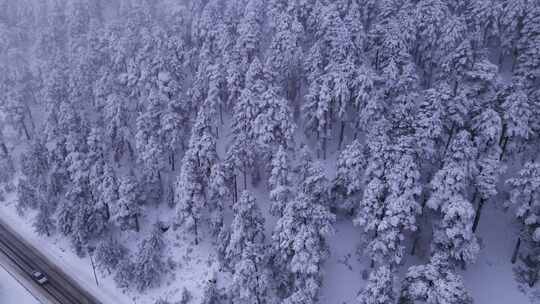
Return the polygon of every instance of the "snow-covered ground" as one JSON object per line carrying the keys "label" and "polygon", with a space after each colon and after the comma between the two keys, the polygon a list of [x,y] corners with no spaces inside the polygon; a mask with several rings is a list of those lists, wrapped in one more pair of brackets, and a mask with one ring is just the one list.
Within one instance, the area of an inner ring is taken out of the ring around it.
{"label": "snow-covered ground", "polygon": [[[465,284],[471,293],[475,304],[519,304],[540,303],[538,288],[530,288],[518,285],[515,279],[510,261],[515,242],[518,228],[510,214],[505,212],[500,206],[490,206],[485,209],[478,231],[482,246],[477,262],[462,273],[465,280]],[[357,252],[361,242],[361,233],[359,229],[353,226],[350,220],[339,220],[336,226],[336,233],[330,240],[331,256],[326,264],[324,280],[321,297],[321,303],[330,304],[352,304],[356,303],[357,294],[364,288],[365,280],[361,277],[365,269],[369,273],[369,263],[364,259],[358,258]],[[419,264],[425,262],[416,257],[407,256],[407,265]],[[395,287],[399,288],[398,281]]]}
{"label": "snow-covered ground", "polygon": [[0,267],[0,304],[39,304],[39,302],[2,267]]}
{"label": "snow-covered ground", "polygon": [[464,274],[465,284],[474,298],[476,304],[515,304],[540,303],[540,299],[534,296],[538,292],[537,288],[530,288],[527,286],[522,292],[514,276],[512,268],[513,266],[510,262],[514,247],[518,228],[511,214],[504,212],[501,206],[496,205],[484,208],[484,213],[478,229],[482,247],[475,264],[470,267]]}

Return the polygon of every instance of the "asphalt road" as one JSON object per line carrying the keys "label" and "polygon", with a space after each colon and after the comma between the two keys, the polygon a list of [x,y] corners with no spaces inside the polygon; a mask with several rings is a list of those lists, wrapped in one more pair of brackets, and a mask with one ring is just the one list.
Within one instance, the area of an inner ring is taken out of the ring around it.
{"label": "asphalt road", "polygon": [[[11,268],[11,272],[16,272],[19,281],[24,280],[24,286],[39,300],[45,304],[51,303],[56,304],[102,304],[87,292],[78,284],[52,263],[43,255],[33,247],[25,242],[20,236],[4,223],[0,220],[0,255],[2,258],[0,262],[5,269]],[[45,274],[49,281],[45,285],[40,285],[33,280],[31,273],[36,270]]]}

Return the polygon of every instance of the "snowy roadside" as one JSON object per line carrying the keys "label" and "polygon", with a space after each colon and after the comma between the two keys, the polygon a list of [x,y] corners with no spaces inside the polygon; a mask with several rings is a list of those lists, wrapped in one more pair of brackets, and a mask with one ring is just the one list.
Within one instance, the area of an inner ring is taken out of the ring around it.
{"label": "snowy roadside", "polygon": [[0,267],[0,303],[5,304],[39,304],[38,300],[35,299],[23,286],[2,267]]}
{"label": "snowy roadside", "polygon": [[48,239],[38,235],[34,231],[29,216],[21,217],[16,213],[15,206],[12,199],[8,199],[6,204],[0,204],[0,218],[29,243],[36,248],[53,263],[60,268],[74,280],[94,296],[105,304],[129,304],[133,303],[126,295],[114,287],[114,282],[109,278],[99,278],[100,285],[96,286],[89,257],[79,258],[69,249],[68,244],[55,237]]}
{"label": "snowy roadside", "polygon": [[[192,299],[191,303],[198,303],[205,283],[217,267],[213,245],[205,239],[198,246],[193,247],[189,240],[179,235],[176,231],[166,234],[164,241],[168,244],[165,257],[170,257],[177,265],[164,280],[161,287],[155,288],[142,293],[135,291],[121,289],[117,287],[112,275],[107,275],[97,270],[99,286],[96,284],[89,256],[81,258],[76,255],[68,241],[60,235],[56,234],[48,238],[36,234],[32,225],[32,220],[35,212],[28,210],[22,217],[16,212],[15,194],[11,193],[6,198],[6,202],[0,204],[0,218],[30,244],[36,248],[53,263],[104,304],[153,304],[159,299],[165,299],[173,302],[181,299],[184,288],[189,292]],[[137,237],[141,237],[146,231],[141,231],[141,235],[126,234],[122,240],[133,252],[138,242]],[[151,222],[155,221],[163,210],[157,209],[145,216],[145,220]],[[10,303],[0,301],[1,304]]]}

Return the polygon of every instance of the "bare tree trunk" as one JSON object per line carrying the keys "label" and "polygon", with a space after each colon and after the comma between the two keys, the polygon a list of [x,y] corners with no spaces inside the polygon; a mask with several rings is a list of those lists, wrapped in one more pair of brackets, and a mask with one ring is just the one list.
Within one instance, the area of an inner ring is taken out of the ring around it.
{"label": "bare tree trunk", "polygon": [[514,264],[515,264],[516,261],[518,256],[521,243],[521,239],[519,236],[518,239],[516,243],[514,251],[511,259],[511,263]]}
{"label": "bare tree trunk", "polygon": [[342,121],[341,124],[340,134],[339,139],[338,150],[341,150],[342,148],[343,141],[344,139],[345,124],[346,123]]}
{"label": "bare tree trunk", "polygon": [[480,200],[476,211],[474,220],[472,228],[473,233],[476,232],[480,218],[483,206],[484,206],[485,200],[486,199],[481,198]]}
{"label": "bare tree trunk", "polygon": [[417,245],[420,239],[419,233],[420,235],[420,229],[418,229],[418,233],[415,237],[413,243],[411,251],[411,256],[414,256],[416,252]]}
{"label": "bare tree trunk", "polygon": [[139,222],[138,215],[135,215],[135,228],[136,232],[139,232],[140,231],[140,227]]}
{"label": "bare tree trunk", "polygon": [[105,203],[105,216],[106,220],[109,220],[110,218],[110,208],[108,203]]}
{"label": "bare tree trunk", "polygon": [[247,190],[247,169],[245,165],[244,164],[243,178],[243,182],[244,190]]}
{"label": "bare tree trunk", "polygon": [[[257,273],[256,278],[257,285],[260,286],[259,281],[260,281],[258,273],[258,269],[257,265],[255,261],[253,261],[253,265],[255,266],[255,272]],[[257,304],[260,304],[261,302],[260,297],[259,290],[256,290],[256,296]]]}
{"label": "bare tree trunk", "polygon": [[507,145],[509,140],[507,136],[503,139],[502,145],[502,149],[499,160],[502,160],[506,151]]}
{"label": "bare tree trunk", "polygon": [[223,105],[219,104],[219,108],[220,122],[222,126],[224,124],[223,117],[223,113],[222,106]]}
{"label": "bare tree trunk", "polygon": [[538,267],[533,267],[532,271],[531,269],[532,275],[532,276],[529,282],[529,287],[534,287],[534,286],[538,280],[538,274],[539,270]]}
{"label": "bare tree trunk", "polygon": [[326,135],[323,139],[323,160],[326,160],[327,150],[327,140]]}
{"label": "bare tree trunk", "polygon": [[198,235],[198,228],[197,221],[195,218],[194,223],[194,227],[195,241],[195,245],[198,245],[199,244]]}
{"label": "bare tree trunk", "polygon": [[234,197],[233,199],[234,203],[237,203],[238,199],[238,191],[237,180],[237,176],[235,173],[234,178]]}
{"label": "bare tree trunk", "polygon": [[25,123],[24,122],[24,121],[21,122],[25,135],[27,140],[30,140],[31,138],[30,134],[29,133]]}
{"label": "bare tree trunk", "polygon": [[[411,255],[415,255],[417,246],[418,246],[418,242],[420,241],[420,237],[421,229],[420,224],[418,224],[418,228],[414,234],[413,247],[412,245],[411,251]],[[427,199],[424,195],[421,205],[421,214],[418,220],[418,223],[420,223],[421,218],[422,220],[422,215],[424,214],[424,210],[427,203]]]}
{"label": "bare tree trunk", "polygon": [[451,129],[450,132],[449,136],[445,145],[444,153],[443,154],[443,159],[446,154],[452,139],[455,131],[455,125],[453,124]]}
{"label": "bare tree trunk", "polygon": [[29,121],[30,119],[31,127],[32,131],[35,132],[35,123],[33,117],[33,115],[28,104],[25,103],[25,107],[28,115]]}

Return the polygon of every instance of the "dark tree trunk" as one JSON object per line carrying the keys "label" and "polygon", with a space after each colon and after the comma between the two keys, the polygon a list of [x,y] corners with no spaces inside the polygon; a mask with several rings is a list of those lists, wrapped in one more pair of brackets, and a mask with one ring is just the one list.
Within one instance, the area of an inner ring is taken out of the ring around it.
{"label": "dark tree trunk", "polygon": [[498,160],[502,160],[505,154],[507,146],[509,140],[507,136],[506,136],[503,141],[502,144],[502,150],[500,155],[500,159]]}
{"label": "dark tree trunk", "polygon": [[130,157],[131,161],[134,161],[135,159],[134,151],[132,147],[130,142],[128,141],[126,141]]}
{"label": "dark tree trunk", "polygon": [[529,282],[529,287],[534,287],[534,286],[538,280],[538,274],[539,270],[538,267],[534,267],[531,271],[532,272],[530,281]]}
{"label": "dark tree trunk", "polygon": [[134,216],[135,224],[135,228],[136,232],[139,232],[140,230],[139,220],[138,215],[136,215]]}
{"label": "dark tree trunk", "polygon": [[474,220],[472,230],[474,232],[476,232],[481,215],[482,209],[484,205],[485,201],[485,199],[481,198],[479,201],[479,203],[476,211]]}
{"label": "dark tree trunk", "polygon": [[452,139],[455,131],[455,125],[453,124],[451,129],[450,132],[449,136],[445,145],[444,153],[443,154],[443,159],[446,154]]}
{"label": "dark tree trunk", "polygon": [[413,243],[411,250],[411,256],[413,256],[415,255],[417,246],[420,239],[420,228],[417,232],[417,234],[414,238]]}
{"label": "dark tree trunk", "polygon": [[521,239],[519,236],[515,246],[513,254],[511,259],[511,263],[514,264],[517,260],[521,243]]}
{"label": "dark tree trunk", "polygon": [[326,136],[324,137],[323,138],[322,144],[323,160],[326,160],[327,150],[326,152],[327,148],[327,140]]}
{"label": "dark tree trunk", "polygon": [[[420,225],[417,226],[419,226],[417,230],[414,234],[414,238],[413,243],[411,250],[411,255],[415,255],[418,244],[418,243],[420,240],[421,229]],[[422,220],[422,215],[424,214],[424,210],[427,203],[427,198],[424,196],[422,200],[421,207],[421,214],[419,218],[418,223],[420,223],[421,218]]]}
{"label": "dark tree trunk", "polygon": [[171,170],[174,172],[176,168],[175,167],[175,155],[174,151],[172,151],[170,157]]}
{"label": "dark tree trunk", "polygon": [[238,199],[238,191],[237,180],[237,176],[235,173],[233,180],[234,178],[234,197],[233,199],[235,204],[237,203]]}
{"label": "dark tree trunk", "polygon": [[198,245],[199,244],[198,235],[198,228],[197,221],[195,218],[194,223],[194,227],[195,241],[195,245]]}
{"label": "dark tree trunk", "polygon": [[247,174],[248,174],[246,166],[244,164],[243,178],[243,182],[244,190],[247,190]]}
{"label": "dark tree trunk", "polygon": [[339,140],[338,149],[339,151],[340,149],[341,151],[343,142],[344,138],[345,124],[346,123],[342,121],[341,124]]}
{"label": "dark tree trunk", "polygon": [[108,203],[106,203],[105,206],[105,216],[106,220],[109,220],[110,218],[110,208]]}
{"label": "dark tree trunk", "polygon": [[31,137],[25,123],[23,122],[25,121],[21,122],[22,126],[23,129],[27,140],[30,140],[31,138]]}
{"label": "dark tree trunk", "polygon": [[4,142],[0,142],[0,148],[1,148],[4,155],[6,156],[10,155],[9,154],[8,150]]}
{"label": "dark tree trunk", "polygon": [[223,113],[222,106],[223,105],[219,104],[219,108],[220,122],[222,126],[224,124],[223,117]]}

